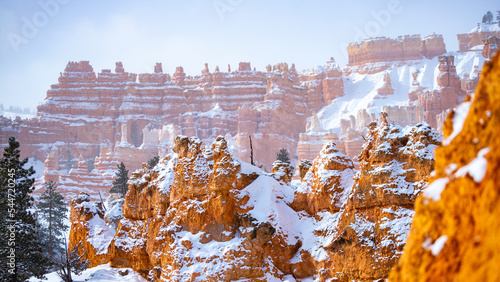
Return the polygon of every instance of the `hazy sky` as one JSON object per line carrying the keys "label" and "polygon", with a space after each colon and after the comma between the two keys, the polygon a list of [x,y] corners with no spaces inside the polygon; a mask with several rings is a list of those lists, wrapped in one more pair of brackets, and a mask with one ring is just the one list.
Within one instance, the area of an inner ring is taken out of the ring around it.
{"label": "hazy sky", "polygon": [[162,62],[164,72],[173,73],[176,66],[182,66],[188,75],[199,75],[206,62],[212,72],[217,65],[225,72],[229,63],[235,70],[239,61],[248,61],[259,70],[264,70],[266,65],[282,62],[295,63],[299,70],[323,64],[332,56],[342,67],[347,63],[346,44],[366,37],[383,36],[394,37],[407,34],[420,34],[424,36],[434,33],[443,34],[448,51],[458,50],[456,34],[468,32],[479,22],[486,11],[500,10],[499,0],[447,1],[385,0],[381,1],[367,0],[340,1],[312,0],[308,1],[286,0],[253,1],[249,0],[147,1],[41,0],[0,0],[0,104],[35,107],[45,99],[47,91],[64,69],[68,61],[89,60],[97,73],[104,68],[114,69],[114,62],[122,61],[126,71],[137,73],[152,72],[155,62]]}

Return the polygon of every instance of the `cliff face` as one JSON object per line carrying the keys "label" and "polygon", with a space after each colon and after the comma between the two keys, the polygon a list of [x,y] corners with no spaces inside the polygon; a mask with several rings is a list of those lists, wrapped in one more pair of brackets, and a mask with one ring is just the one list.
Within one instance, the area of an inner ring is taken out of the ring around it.
{"label": "cliff face", "polygon": [[[84,191],[94,199],[98,199],[98,190],[105,194],[116,169],[116,163],[123,162],[132,172],[154,156],[163,155],[173,146],[173,139],[180,134],[197,137],[206,144],[221,134],[227,139],[230,151],[239,159],[250,160],[249,136],[253,137],[254,161],[267,171],[271,171],[274,157],[280,148],[289,150],[294,167],[303,160],[312,161],[326,142],[334,141],[341,152],[349,156],[357,165],[367,125],[376,120],[379,112],[386,111],[395,122],[402,125],[426,122],[440,129],[447,110],[457,105],[464,95],[473,91],[477,83],[477,73],[484,59],[475,57],[476,52],[457,52],[454,59],[449,56],[442,67],[437,56],[446,52],[442,37],[438,35],[423,37],[415,35],[395,39],[377,38],[350,45],[348,51],[350,64],[343,70],[331,59],[324,65],[301,71],[285,63],[267,66],[265,70],[257,71],[247,62],[240,63],[236,69],[224,71],[216,67],[212,71],[206,64],[199,75],[187,75],[181,66],[172,74],[164,73],[161,64],[155,65],[153,73],[135,74],[127,72],[122,63],[117,62],[114,70],[95,71],[88,61],[69,62],[57,83],[51,86],[36,118],[28,120],[11,120],[0,118],[0,142],[5,142],[10,135],[16,136],[23,145],[24,156],[45,160],[50,153],[58,157],[57,162],[50,160],[43,178],[56,180],[68,195]],[[483,50],[484,56],[490,57],[497,49],[497,41],[490,37]],[[68,152],[74,171],[67,173]],[[92,189],[85,188],[84,182],[92,183]],[[87,163],[87,173],[81,160]]]}
{"label": "cliff face", "polygon": [[107,214],[101,202],[91,202],[90,196],[86,193],[82,193],[70,201],[70,217],[71,227],[69,237],[68,249],[72,251],[75,247],[80,255],[84,254],[84,258],[89,260],[89,267],[93,267],[98,265],[107,263],[109,259],[107,250],[110,242],[114,235],[116,230],[116,221],[121,218],[121,206],[122,202],[115,202],[110,205],[112,212]]}
{"label": "cliff face", "polygon": [[500,277],[498,270],[500,249],[498,238],[500,230],[500,221],[498,215],[500,211],[500,195],[499,190],[500,176],[498,172],[500,165],[500,142],[498,136],[500,125],[500,54],[484,66],[479,84],[472,99],[468,99],[449,115],[443,130],[446,136],[441,147],[436,150],[436,167],[432,182],[417,200],[415,217],[404,252],[397,266],[390,275],[393,281],[498,281]]}
{"label": "cliff face", "polygon": [[[16,136],[23,145],[23,155],[44,160],[50,152],[58,156],[58,162],[53,162],[45,178],[56,178],[67,168],[68,156],[74,163],[75,174],[80,156],[87,162],[101,163],[100,170],[85,176],[82,169],[75,178],[71,174],[65,179],[59,179],[60,182],[79,183],[81,179],[103,178],[102,182],[93,186],[107,186],[107,168],[101,167],[105,163],[110,163],[112,171],[116,169],[114,162],[124,162],[129,170],[134,170],[157,154],[164,155],[166,150],[173,146],[173,138],[179,134],[196,136],[206,143],[220,135],[227,136],[232,150],[240,158],[249,159],[250,154],[248,136],[253,136],[255,161],[270,171],[276,154],[280,148],[286,148],[294,159],[300,131],[306,126],[306,119],[310,112],[319,110],[324,104],[344,95],[342,72],[332,59],[326,66],[299,75],[294,65],[290,66],[285,63],[267,67],[265,71],[253,71],[249,63],[241,63],[236,70],[223,72],[217,67],[212,73],[206,65],[199,76],[188,76],[180,66],[172,76],[163,72],[161,64],[156,64],[154,73],[136,75],[125,71],[122,63],[118,62],[114,72],[106,70],[96,73],[88,61],[70,62],[60,76],[57,84],[52,85],[43,104],[39,106],[37,117],[29,120],[15,120],[0,119],[1,129],[0,142],[5,142],[9,136]],[[95,199],[96,193],[87,191]],[[73,190],[83,188],[76,185]]]}
{"label": "cliff face", "polygon": [[463,52],[468,51],[473,47],[484,44],[483,39],[494,36],[500,37],[500,29],[496,23],[493,24],[480,24],[469,32],[467,33],[457,35],[459,46],[459,50]]}
{"label": "cliff face", "polygon": [[[272,278],[285,279],[314,277],[320,279],[332,278],[357,279],[384,278],[405,241],[405,227],[411,219],[413,198],[425,181],[424,175],[432,169],[432,161],[427,159],[435,142],[433,133],[428,126],[401,129],[384,121],[380,129],[373,129],[364,150],[362,170],[356,175],[351,159],[339,151],[333,142],[326,145],[312,164],[301,185],[296,191],[290,186],[291,172],[289,165],[278,161],[274,163],[273,174],[267,174],[255,167],[238,160],[229,153],[227,141],[219,136],[208,149],[198,138],[175,137],[174,154],[164,157],[156,167],[151,169],[145,165],[132,175],[123,207],[123,218],[116,216],[116,204],[105,213],[101,205],[91,203],[87,194],[72,200],[70,246],[79,245],[81,253],[86,252],[91,258],[92,265],[110,262],[112,267],[130,267],[153,280],[184,281],[226,281],[244,279],[255,281],[267,281]],[[373,271],[371,264],[359,263],[368,257],[386,262]],[[383,244],[383,254],[377,253],[380,246],[374,244]],[[372,157],[372,146],[378,147]]]}
{"label": "cliff face", "polygon": [[392,39],[384,37],[379,37],[366,40],[361,43],[354,43],[349,45],[347,49],[349,57],[349,65],[361,65],[370,63],[396,61],[415,60],[423,58],[431,58],[446,53],[446,49],[442,35],[433,35],[422,38],[418,35],[413,35],[411,36],[401,36],[396,39]]}
{"label": "cliff face", "polygon": [[323,240],[317,242],[324,254],[322,258],[303,249],[300,250],[302,263],[296,265],[294,274],[298,277],[307,273],[308,268],[314,268],[315,277],[321,279],[335,278],[341,281],[362,280],[372,280],[387,277],[389,273],[401,254],[413,216],[413,205],[416,197],[425,185],[428,176],[433,169],[433,150],[440,142],[439,135],[425,124],[405,128],[387,122],[385,112],[381,117],[381,124],[377,127],[376,122],[369,125],[370,132],[360,157],[360,169],[353,178],[352,161],[338,151],[333,144],[326,145],[307,174],[301,186],[297,189],[292,206],[297,211],[304,210],[320,222],[314,232]]}
{"label": "cliff face", "polygon": [[[291,271],[290,261],[304,238],[297,235],[290,221],[298,220],[297,215],[284,201],[293,197],[292,189],[281,181],[284,173],[291,170],[284,164],[276,165],[277,174],[266,175],[256,168],[237,160],[229,154],[226,140],[219,136],[210,148],[203,148],[199,139],[180,136],[175,139],[174,155],[163,158],[158,166],[151,170],[145,166],[133,174],[123,208],[123,216],[118,225],[105,254],[113,267],[131,267],[144,275],[156,280],[163,279],[171,281],[227,281],[247,278],[256,281],[265,281],[273,277],[282,278]],[[77,228],[89,220],[81,218],[85,213],[76,206],[71,211],[82,216],[73,216],[72,240],[83,240],[85,250],[93,239],[85,230]]]}

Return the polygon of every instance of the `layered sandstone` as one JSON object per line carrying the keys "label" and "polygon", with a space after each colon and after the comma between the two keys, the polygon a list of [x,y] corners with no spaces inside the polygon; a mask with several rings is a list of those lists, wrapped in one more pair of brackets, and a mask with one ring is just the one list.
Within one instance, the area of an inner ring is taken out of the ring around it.
{"label": "layered sandstone", "polygon": [[499,189],[500,177],[498,173],[500,161],[499,151],[500,142],[498,136],[500,121],[500,54],[490,62],[485,64],[477,90],[471,100],[468,99],[449,115],[443,130],[446,136],[441,147],[436,150],[436,169],[431,183],[417,200],[415,217],[404,252],[397,266],[391,274],[390,279],[396,281],[498,281],[500,277],[498,272],[500,248],[498,238],[500,231],[500,221],[498,215],[500,211],[500,196]]}
{"label": "layered sandstone", "polygon": [[431,58],[446,53],[446,48],[442,35],[432,35],[422,38],[418,35],[406,35],[394,39],[383,37],[371,38],[359,43],[353,43],[348,45],[347,49],[349,57],[349,65],[362,65],[371,63],[397,61],[414,60],[425,58]]}
{"label": "layered sandstone", "polygon": [[[106,255],[113,267],[130,267],[153,280],[183,281],[187,280],[206,281],[226,281],[244,279],[255,281],[267,281],[272,278],[282,279],[285,275],[291,273],[291,260],[304,238],[296,236],[292,227],[286,220],[298,217],[283,199],[290,199],[293,194],[291,187],[284,185],[292,175],[287,163],[275,164],[276,174],[264,175],[259,169],[237,160],[229,153],[226,140],[219,136],[210,148],[203,149],[200,139],[180,136],[175,139],[174,154],[166,157],[153,169],[144,166],[132,175],[128,192],[123,205],[123,216],[110,240]],[[82,239],[85,252],[92,239],[87,230],[79,227],[81,222],[90,221],[85,216],[88,212],[83,211],[75,200],[72,209],[73,236],[72,245]]]}
{"label": "layered sandstone", "polygon": [[[253,71],[249,63],[241,63],[236,70],[224,72],[217,67],[212,73],[206,64],[200,75],[188,76],[180,66],[173,75],[164,73],[161,64],[156,64],[154,73],[138,75],[126,72],[122,62],[117,62],[114,72],[108,69],[96,73],[88,61],[70,62],[60,76],[57,84],[52,85],[43,104],[39,106],[37,118],[29,120],[1,120],[1,141],[12,135],[17,137],[23,145],[23,155],[44,160],[51,150],[58,150],[59,164],[50,170],[63,172],[67,161],[67,143],[69,143],[71,160],[76,161],[80,155],[87,161],[99,157],[99,150],[104,147],[112,153],[114,162],[124,162],[131,171],[158,154],[163,154],[173,145],[172,138],[178,134],[196,136],[205,142],[212,140],[217,136],[229,134],[235,143],[235,152],[241,159],[249,159],[248,136],[253,136],[255,161],[270,171],[275,155],[280,148],[285,148],[295,157],[299,134],[305,126],[306,119],[310,111],[316,111],[337,97],[344,96],[342,73],[332,58],[325,66],[311,72],[298,74],[294,66],[283,63],[268,67],[265,71]],[[79,179],[67,177],[77,184]]]}
{"label": "layered sandstone", "polygon": [[483,45],[483,39],[493,36],[500,37],[500,29],[496,23],[492,24],[480,24],[468,33],[462,34],[457,35],[459,46],[459,50],[463,52],[468,51],[473,47],[480,45]]}
{"label": "layered sandstone", "polygon": [[483,39],[484,47],[483,46],[482,56],[488,59],[492,59],[498,51],[499,50],[500,38],[500,34],[497,36],[490,36]]}
{"label": "layered sandstone", "polygon": [[[174,139],[174,154],[164,157],[154,169],[145,166],[133,173],[123,207],[123,217],[112,235],[102,263],[109,261],[113,267],[130,267],[153,280],[179,281],[185,279],[204,281],[225,281],[241,279],[264,281],[274,278],[319,278],[362,279],[383,278],[399,254],[406,237],[405,229],[411,220],[413,199],[425,181],[426,174],[432,170],[432,148],[437,141],[435,133],[426,125],[403,129],[384,120],[379,130],[372,127],[361,158],[362,170],[356,177],[353,161],[338,150],[333,142],[325,146],[308,171],[301,186],[294,192],[290,186],[291,172],[289,164],[275,161],[272,174],[266,174],[255,167],[237,160],[229,153],[227,141],[219,136],[210,148],[204,147],[199,139],[179,136]],[[90,221],[75,201],[72,208],[73,244],[82,239],[84,248],[91,248],[92,237],[80,222]],[[373,269],[374,264],[361,263],[360,258],[386,261]]]}
{"label": "layered sandstone", "polygon": [[433,169],[433,150],[440,142],[438,134],[425,124],[404,128],[386,121],[386,115],[382,115],[380,127],[373,122],[370,126],[370,131],[360,157],[360,171],[352,178],[352,161],[336,149],[334,144],[327,144],[309,170],[301,186],[297,189],[292,206],[298,211],[305,211],[319,222],[314,232],[321,240],[317,241],[318,246],[309,250],[305,248],[299,249],[300,261],[294,264],[294,274],[297,279],[311,275],[320,280],[332,278],[342,281],[370,281],[387,277],[390,270],[397,261],[402,252],[413,214],[413,204],[416,197],[424,187],[428,176]]}
{"label": "layered sandstone", "polygon": [[[439,87],[437,90],[429,91],[417,91],[418,103],[423,106],[424,116],[425,121],[435,128],[441,127],[437,122],[436,117],[443,112],[456,106],[464,99],[466,92],[462,88],[462,82],[457,74],[453,56],[439,56],[439,70],[440,72],[437,78],[437,83]],[[411,92],[409,95],[413,95]]]}
{"label": "layered sandstone", "polygon": [[114,218],[108,218],[108,222],[106,222],[106,211],[102,202],[92,202],[88,194],[83,192],[71,200],[70,205],[70,217],[71,227],[69,237],[68,250],[76,249],[79,255],[83,255],[83,258],[89,260],[89,267],[93,267],[98,265],[107,263],[109,259],[107,251],[109,244],[115,233],[116,225],[112,224]]}

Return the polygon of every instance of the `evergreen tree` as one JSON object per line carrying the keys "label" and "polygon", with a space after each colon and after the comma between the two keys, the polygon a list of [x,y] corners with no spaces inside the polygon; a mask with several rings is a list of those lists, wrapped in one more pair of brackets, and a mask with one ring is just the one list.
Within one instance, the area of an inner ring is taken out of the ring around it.
{"label": "evergreen tree", "polygon": [[127,171],[123,162],[121,162],[118,166],[118,170],[116,173],[117,178],[113,181],[113,185],[109,192],[112,193],[118,193],[123,195],[124,197],[128,189],[128,187],[127,183],[128,179],[128,169]]}
{"label": "evergreen tree", "polygon": [[73,164],[73,162],[71,158],[70,148],[69,139],[67,141],[67,158],[66,169],[68,174],[71,169]]}
{"label": "evergreen tree", "polygon": [[487,23],[487,18],[486,13],[484,16],[483,14],[482,22],[483,24]]}
{"label": "evergreen tree", "polygon": [[39,217],[45,225],[42,229],[42,235],[45,240],[44,244],[45,252],[52,261],[56,253],[62,254],[64,249],[62,238],[63,233],[68,228],[64,223],[66,216],[67,209],[64,200],[64,198],[57,190],[56,182],[50,181],[45,183],[45,190],[42,194],[38,203]]}
{"label": "evergreen tree", "polygon": [[500,28],[500,11],[497,11],[497,14],[496,19],[499,26]]}
{"label": "evergreen tree", "polygon": [[285,163],[291,164],[290,163],[290,159],[288,151],[284,148],[281,148],[279,152],[277,154],[276,160],[279,160]]}
{"label": "evergreen tree", "polygon": [[41,241],[38,235],[39,229],[35,214],[32,213],[33,207],[33,199],[30,193],[34,190],[33,186],[34,180],[32,177],[35,172],[32,166],[27,169],[23,167],[28,161],[28,159],[20,160],[20,155],[19,144],[14,137],[9,137],[8,146],[4,148],[3,156],[0,160],[0,258],[1,265],[0,270],[0,281],[24,281],[28,279],[32,276],[42,277],[47,270],[49,265],[49,260],[44,256]]}
{"label": "evergreen tree", "polygon": [[148,165],[151,170],[153,168],[158,164],[159,160],[159,156],[156,156],[154,157],[148,161]]}
{"label": "evergreen tree", "polygon": [[485,15],[487,25],[488,24],[494,23],[493,22],[493,15],[491,11],[488,11]]}

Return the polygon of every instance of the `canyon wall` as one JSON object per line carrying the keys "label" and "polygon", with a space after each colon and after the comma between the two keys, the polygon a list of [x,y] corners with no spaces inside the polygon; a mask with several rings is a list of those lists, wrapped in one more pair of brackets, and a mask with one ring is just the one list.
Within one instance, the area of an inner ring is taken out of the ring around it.
{"label": "canyon wall", "polygon": [[[326,142],[334,141],[339,150],[353,159],[355,166],[370,123],[376,121],[379,112],[388,112],[391,119],[401,125],[428,122],[432,127],[440,129],[448,110],[456,106],[467,93],[472,93],[477,85],[482,59],[458,52],[453,56],[438,56],[446,51],[441,35],[422,37],[415,35],[395,39],[383,38],[370,39],[349,46],[348,51],[350,64],[342,71],[332,58],[324,65],[301,71],[285,63],[269,65],[262,71],[255,71],[248,62],[241,62],[236,70],[221,71],[217,66],[212,72],[206,64],[200,75],[190,76],[179,66],[173,74],[164,73],[160,63],[156,64],[153,73],[134,74],[126,72],[122,62],[117,62],[114,71],[106,69],[96,73],[88,61],[69,62],[56,84],[52,85],[44,102],[39,106],[37,118],[26,120],[0,118],[0,142],[5,142],[9,136],[16,136],[21,143],[23,156],[46,160],[50,153],[52,158],[46,165],[44,176],[37,184],[51,178],[69,193],[87,192],[95,200],[99,191],[105,194],[113,178],[117,163],[124,162],[130,171],[140,168],[141,164],[158,155],[165,155],[173,146],[173,138],[179,134],[196,136],[206,143],[221,134],[227,139],[231,152],[240,159],[250,160],[249,136],[252,137],[254,161],[270,172],[276,155],[281,147],[289,151],[293,166],[304,160],[312,161]],[[484,41],[483,56],[491,57],[498,43],[493,37]],[[463,67],[471,64],[475,67],[470,70]],[[73,163],[72,171],[66,169]],[[300,177],[298,168],[295,177]]]}
{"label": "canyon wall", "polygon": [[422,38],[418,35],[407,35],[405,36],[401,36],[395,39],[384,37],[371,38],[360,43],[353,43],[347,46],[347,50],[349,57],[348,65],[362,65],[370,63],[397,61],[416,60],[424,58],[431,58],[446,53],[446,47],[442,35],[432,35]]}
{"label": "canyon wall", "polygon": [[459,46],[459,51],[463,52],[468,51],[473,47],[484,44],[484,39],[490,37],[500,37],[500,28],[497,23],[492,24],[479,24],[473,29],[467,33],[457,35]]}
{"label": "canyon wall", "polygon": [[390,278],[395,281],[500,281],[499,263],[500,247],[498,239],[500,232],[500,221],[498,215],[500,211],[500,176],[498,172],[500,164],[500,142],[498,136],[500,128],[500,57],[498,53],[494,59],[484,65],[479,84],[472,98],[468,98],[448,116],[443,129],[445,136],[442,146],[436,149],[436,167],[431,183],[417,200],[414,220],[404,252],[397,266],[392,272]]}
{"label": "canyon wall", "polygon": [[[70,62],[59,78],[59,83],[52,85],[43,104],[38,107],[38,115],[35,119],[13,121],[2,119],[1,143],[9,136],[15,135],[23,145],[23,155],[43,160],[55,146],[59,151],[60,163],[63,167],[66,162],[66,143],[70,144],[71,159],[76,160],[81,154],[85,160],[98,157],[98,146],[111,147],[116,156],[115,161],[124,161],[132,170],[138,168],[140,164],[157,154],[158,146],[173,146],[162,138],[163,126],[170,126],[176,133],[197,136],[204,141],[226,134],[234,137],[242,157],[249,157],[248,135],[254,136],[256,160],[270,169],[275,153],[284,146],[294,158],[299,134],[305,126],[305,120],[311,111],[317,111],[327,102],[344,95],[341,71],[332,59],[324,68],[299,76],[294,65],[290,67],[285,63],[267,67],[266,71],[256,71],[251,69],[250,63],[241,63],[236,71],[221,72],[218,67],[211,73],[206,65],[200,76],[187,76],[182,67],[178,67],[172,76],[163,72],[161,64],[156,64],[154,73],[138,75],[126,72],[119,61],[114,72],[106,69],[96,74],[88,61]],[[150,138],[146,139],[144,130],[148,130]],[[134,154],[132,160],[127,157]]]}
{"label": "canyon wall", "polygon": [[[185,281],[228,281],[242,279],[261,281],[311,278],[323,280],[335,277],[341,281],[384,278],[401,252],[413,213],[413,200],[425,183],[427,174],[433,169],[432,151],[438,141],[436,132],[427,125],[405,128],[387,122],[384,115],[380,127],[372,124],[371,134],[363,147],[362,168],[357,174],[351,159],[339,151],[332,141],[325,145],[305,176],[302,184],[296,191],[290,186],[291,172],[289,164],[276,161],[273,166],[273,173],[266,173],[256,167],[241,161],[230,154],[227,141],[220,135],[208,148],[196,137],[177,136],[174,141],[173,153],[162,158],[156,167],[150,168],[146,165],[132,174],[128,191],[123,203],[123,218],[113,222],[98,203],[89,202],[89,195],[83,194],[72,200],[70,246],[80,246],[79,253],[97,254],[89,257],[93,266],[108,262],[114,267],[130,267],[152,280]],[[374,263],[360,263],[370,256]],[[98,231],[95,227],[97,223],[104,225]],[[374,264],[381,259],[384,264]]]}
{"label": "canyon wall", "polygon": [[297,211],[305,211],[309,216],[317,218],[320,222],[314,232],[322,239],[316,242],[325,253],[320,257],[317,249],[312,253],[305,248],[299,249],[301,263],[296,265],[294,271],[295,277],[311,275],[323,282],[331,278],[337,281],[372,281],[387,277],[391,269],[396,263],[403,249],[413,216],[413,205],[416,197],[426,185],[427,178],[434,166],[433,151],[441,141],[439,135],[426,124],[419,124],[414,127],[403,128],[387,121],[387,113],[382,113],[379,126],[375,122],[370,124],[367,139],[363,146],[359,161],[360,170],[355,174],[352,161],[338,150],[333,143],[326,145],[314,162],[296,192],[292,207]]}

